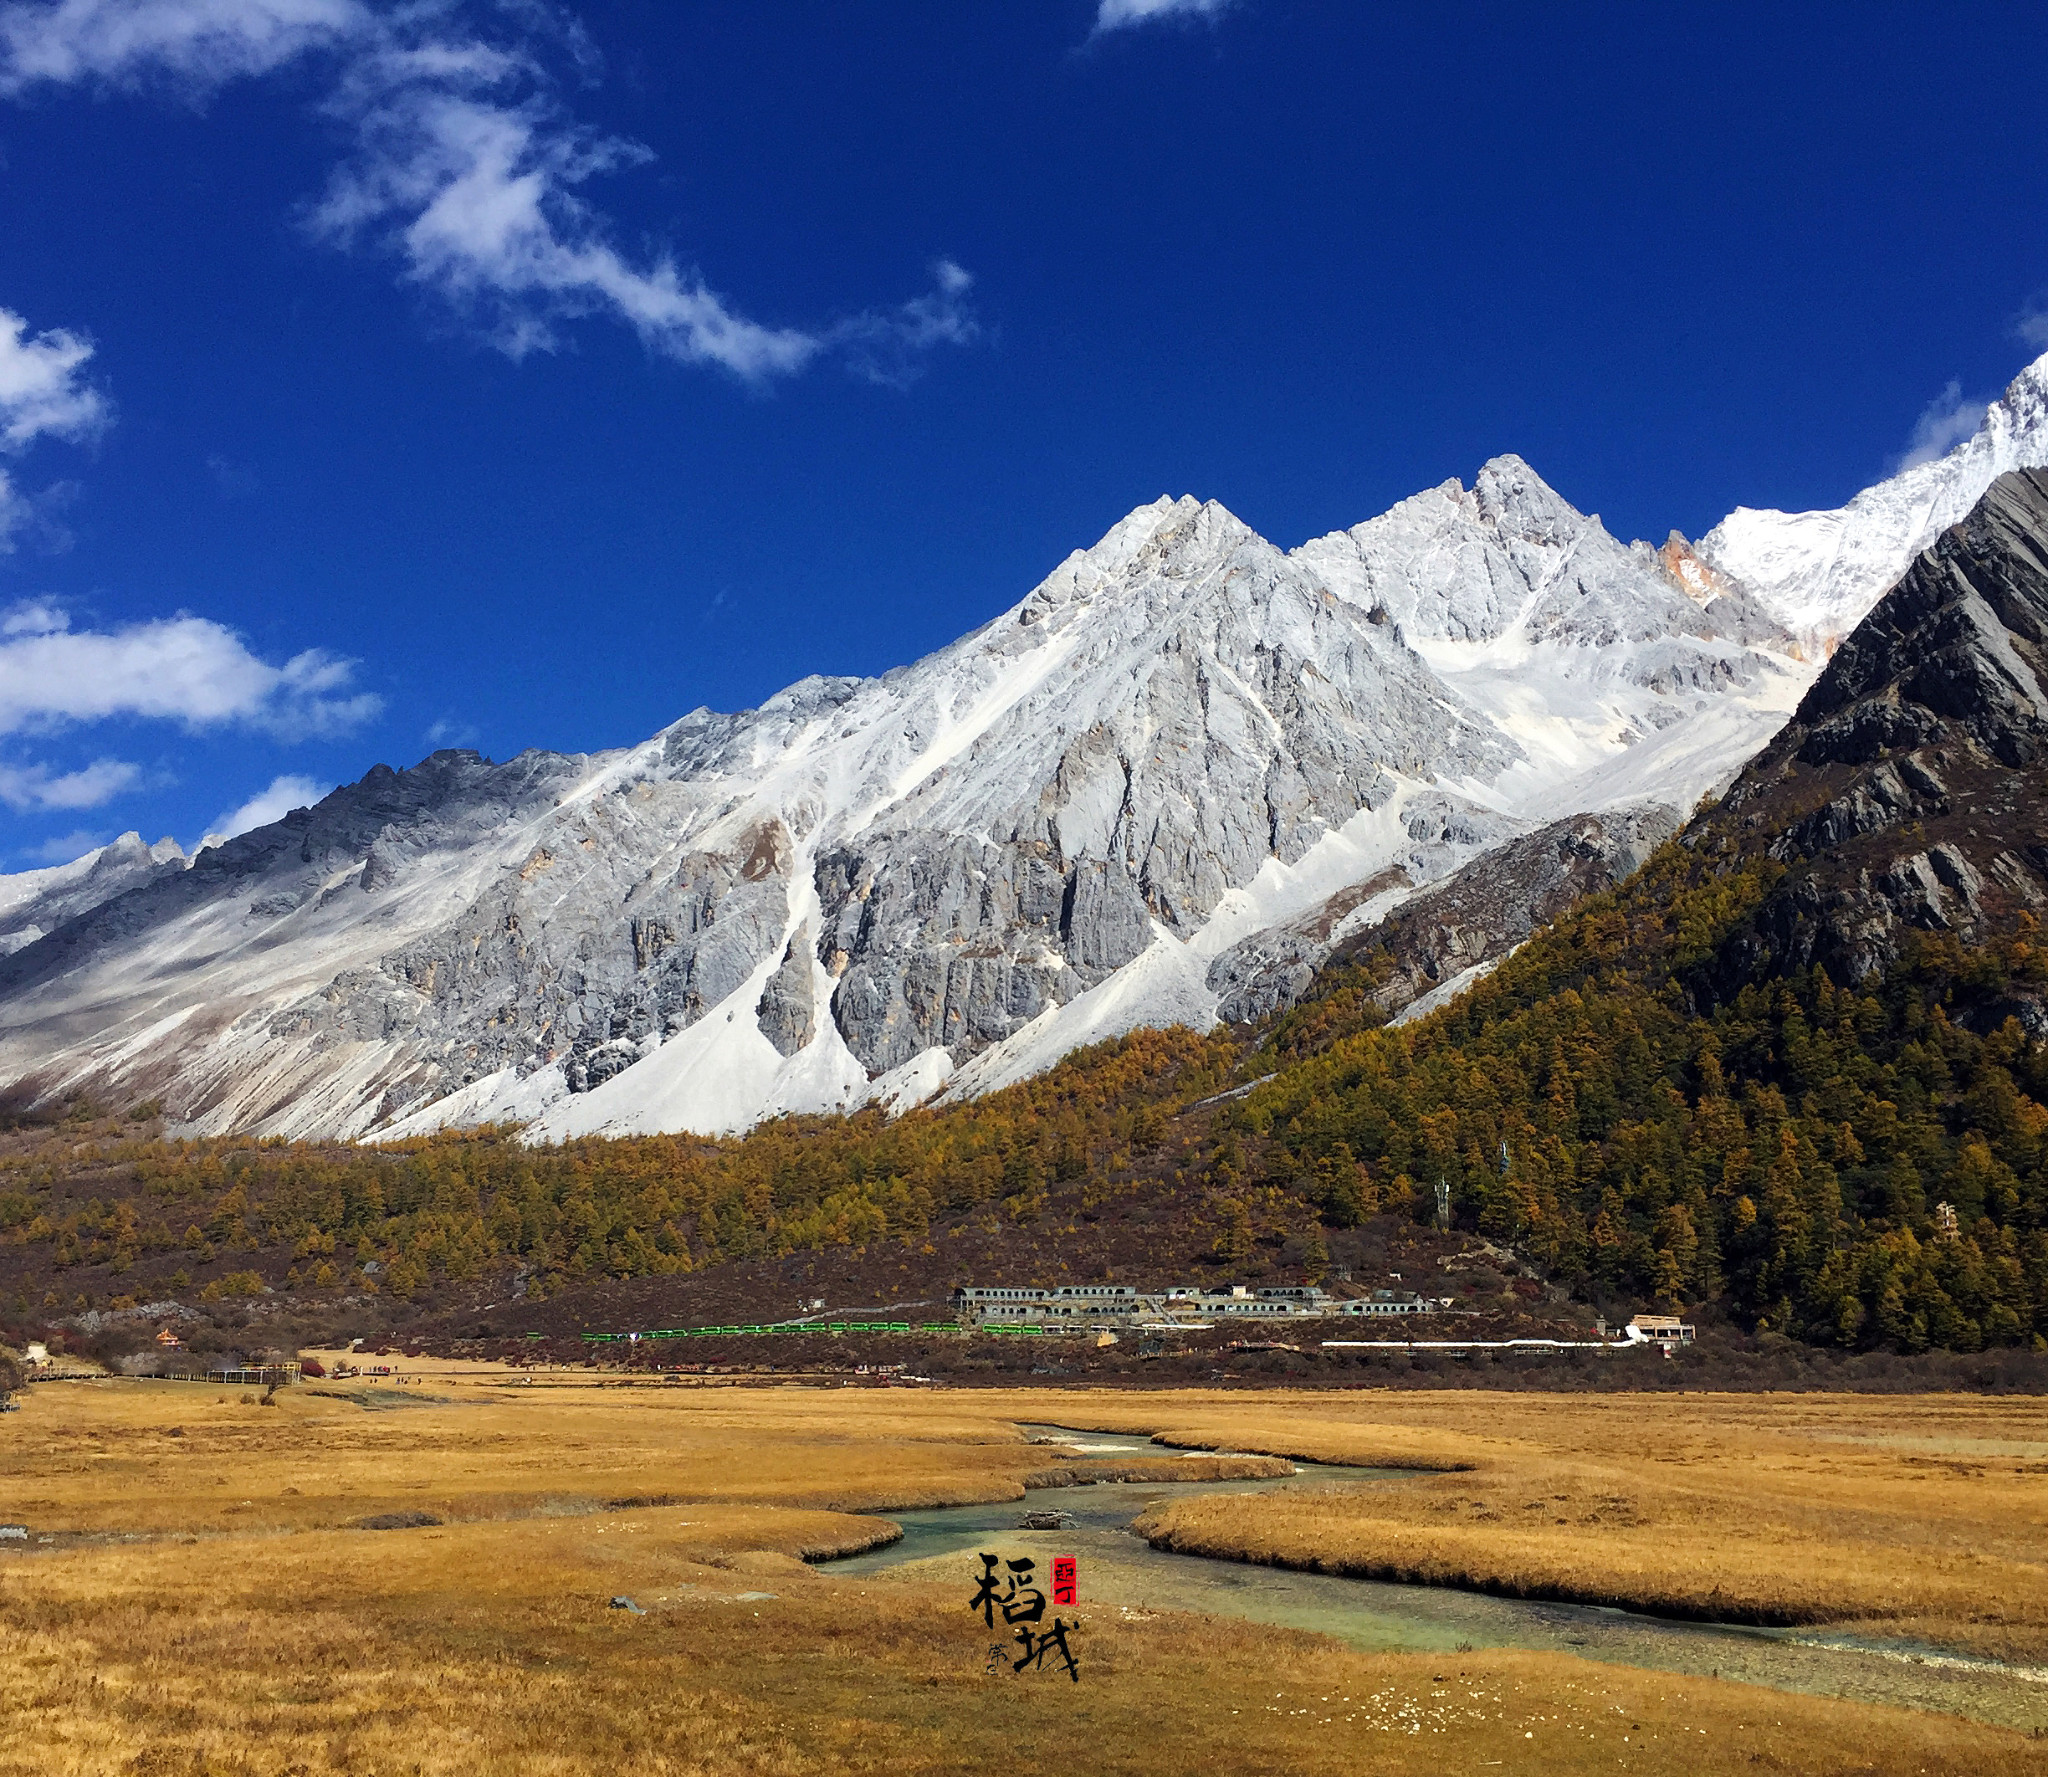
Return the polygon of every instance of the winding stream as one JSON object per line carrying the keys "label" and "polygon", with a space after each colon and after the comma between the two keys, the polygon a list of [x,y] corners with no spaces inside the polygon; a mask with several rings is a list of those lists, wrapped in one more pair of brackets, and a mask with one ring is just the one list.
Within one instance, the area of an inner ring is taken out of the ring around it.
{"label": "winding stream", "polygon": [[[972,1553],[984,1548],[1037,1553],[1044,1569],[1055,1552],[1078,1557],[1082,1604],[1203,1612],[1324,1633],[1363,1651],[1436,1652],[1512,1649],[1560,1652],[1600,1661],[1963,1716],[2027,1731],[2048,1731],[2048,1671],[2013,1668],[1911,1644],[1863,1641],[1813,1630],[1762,1629],[1675,1621],[1612,1608],[1513,1600],[1453,1589],[1317,1575],[1153,1549],[1129,1528],[1151,1506],[1198,1490],[1255,1494],[1277,1489],[1399,1485],[1408,1472],[1301,1463],[1295,1477],[1256,1481],[1110,1483],[1030,1491],[1025,1500],[891,1513],[904,1535],[896,1544],[830,1563],[836,1572],[873,1573],[917,1564],[934,1577],[958,1568],[963,1586],[971,1586]],[[1057,1439],[1064,1455],[1158,1457],[1163,1451],[1141,1437],[1025,1424],[1026,1436]],[[1074,1529],[1041,1533],[1017,1529],[1025,1511],[1071,1513]]]}

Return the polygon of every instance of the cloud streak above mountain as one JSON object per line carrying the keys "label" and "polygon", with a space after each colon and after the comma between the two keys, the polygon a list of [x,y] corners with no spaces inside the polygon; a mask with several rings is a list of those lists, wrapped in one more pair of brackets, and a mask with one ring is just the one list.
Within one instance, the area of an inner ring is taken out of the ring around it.
{"label": "cloud streak above mountain", "polygon": [[1988,402],[1963,398],[1959,380],[1952,379],[1919,415],[1907,448],[1896,464],[1901,471],[1937,460],[1978,430],[1985,418]]}
{"label": "cloud streak above mountain", "polygon": [[226,839],[270,824],[297,807],[310,807],[328,794],[332,787],[300,774],[279,775],[267,786],[235,809],[219,815],[209,827],[209,837]]}
{"label": "cloud streak above mountain", "polygon": [[304,220],[314,236],[341,247],[366,246],[395,258],[408,282],[436,293],[513,358],[556,347],[563,322],[599,314],[631,327],[651,352],[758,383],[795,374],[831,355],[871,381],[906,382],[924,352],[977,338],[965,272],[942,260],[930,292],[899,305],[808,328],[762,324],[742,314],[695,270],[660,252],[636,259],[613,244],[609,221],[580,195],[591,178],[653,159],[647,147],[581,125],[561,102],[557,64],[587,79],[597,60],[575,18],[536,3],[500,11],[520,32],[494,37],[456,0],[379,8],[348,0],[17,0],[0,8],[0,96],[55,84],[126,92],[159,84],[197,102],[228,81],[271,74],[299,61],[325,61],[333,79],[321,110],[343,128],[351,148]]}
{"label": "cloud streak above mountain", "polygon": [[99,807],[134,785],[142,775],[140,766],[114,759],[101,759],[68,773],[56,773],[42,763],[23,765],[0,763],[0,802],[17,812],[75,810]]}
{"label": "cloud streak above mountain", "polygon": [[240,726],[289,741],[344,733],[376,715],[383,705],[377,695],[352,689],[353,663],[314,648],[275,665],[254,654],[234,631],[212,620],[186,615],[146,621],[110,630],[72,630],[67,613],[46,604],[18,607],[0,622],[0,733],[44,732],[79,723],[125,718],[170,721],[192,730]]}

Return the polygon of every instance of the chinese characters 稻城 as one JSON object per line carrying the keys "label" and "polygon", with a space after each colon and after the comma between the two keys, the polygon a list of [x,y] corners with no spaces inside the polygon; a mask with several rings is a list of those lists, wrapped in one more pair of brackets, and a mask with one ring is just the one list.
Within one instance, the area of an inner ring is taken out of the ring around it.
{"label": "chinese characters \u7a3b\u57ce", "polygon": [[[1011,1662],[1012,1670],[1019,1674],[1031,1667],[1044,1671],[1047,1654],[1057,1654],[1055,1665],[1063,1666],[1072,1681],[1078,1683],[1078,1665],[1067,1638],[1074,1626],[1055,1616],[1050,1629],[1032,1627],[1043,1623],[1047,1606],[1046,1594],[1036,1584],[1036,1561],[1030,1557],[1007,1560],[984,1551],[979,1557],[982,1567],[977,1590],[968,1607],[983,1614],[985,1626],[992,1627],[999,1610],[1005,1623],[1016,1628],[1015,1639],[1023,1650],[1021,1657]],[[1073,1557],[1059,1557],[1055,1563],[1055,1592],[1062,1603],[1070,1602],[1075,1590]]]}

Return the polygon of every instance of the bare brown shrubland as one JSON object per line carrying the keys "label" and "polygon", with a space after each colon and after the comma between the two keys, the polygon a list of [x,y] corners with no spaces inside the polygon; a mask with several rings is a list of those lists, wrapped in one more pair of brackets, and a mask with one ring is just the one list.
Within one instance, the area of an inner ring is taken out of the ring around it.
{"label": "bare brown shrubland", "polygon": [[[1472,1463],[1471,1469],[1361,1489],[1358,1501],[1493,1497],[1497,1506],[1544,1464],[1601,1483],[1634,1448],[1661,1483],[1643,1501],[1752,1488],[1851,1504],[1885,1483],[1909,1492],[1890,1515],[1843,1508],[1800,1547],[1897,1562],[1916,1608],[1965,1518],[2008,1514],[2009,1566],[2039,1571],[2039,1481],[1996,1476],[2036,1458],[1988,1454],[2041,1436],[2039,1424],[1983,1401],[1886,1401],[1887,1425],[1838,1402],[1647,1402],[1603,1422],[1609,1402],[1400,1398],[935,1394],[839,1390],[505,1389],[444,1382],[442,1399],[382,1409],[297,1389],[266,1411],[201,1388],[116,1384],[37,1388],[0,1445],[0,1497],[58,1545],[0,1563],[0,1775],[202,1774],[950,1771],[1025,1765],[1105,1774],[1195,1762],[1222,1771],[1581,1770],[1974,1772],[2048,1768],[2037,1744],[1976,1724],[1535,1655],[1366,1656],[1301,1635],[1206,1619],[1083,1609],[1084,1684],[992,1676],[962,1589],[809,1570],[791,1557],[866,1543],[877,1527],[861,1510],[921,1500],[1006,1498],[1047,1457],[1013,1430],[1018,1419],[1161,1430],[1178,1439],[1345,1458]],[[1237,1518],[1302,1537],[1335,1533],[1270,1493]],[[384,1509],[439,1515],[442,1525],[384,1533],[333,1527]],[[1738,1521],[1702,1517],[1699,1546],[1743,1547]],[[1729,1476],[1706,1474],[1705,1451],[1726,1446]],[[605,1608],[615,1593],[633,1596],[646,1616]],[[610,1499],[687,1501],[604,1511]],[[1901,1528],[1916,1515],[1926,1567]]]}

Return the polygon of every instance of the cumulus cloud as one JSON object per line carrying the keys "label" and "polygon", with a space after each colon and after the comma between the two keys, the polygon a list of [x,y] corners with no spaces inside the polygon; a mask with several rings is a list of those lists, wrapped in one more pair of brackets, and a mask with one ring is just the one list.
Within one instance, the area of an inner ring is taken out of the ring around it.
{"label": "cumulus cloud", "polygon": [[18,451],[43,434],[78,440],[95,435],[107,418],[105,399],[82,379],[81,371],[94,352],[91,344],[69,330],[55,329],[31,336],[25,318],[0,308],[0,445]]}
{"label": "cumulus cloud", "polygon": [[78,810],[100,807],[134,785],[143,774],[137,765],[113,759],[100,759],[78,770],[59,774],[43,763],[23,765],[0,763],[0,802],[17,811]]}
{"label": "cumulus cloud", "polygon": [[1917,420],[1907,448],[1896,464],[1901,471],[1937,460],[1962,441],[1973,435],[1984,422],[1988,402],[1963,398],[1959,381],[1953,378],[1927,406]]}
{"label": "cumulus cloud", "polygon": [[[39,437],[50,436],[81,442],[98,434],[110,416],[104,395],[85,381],[83,370],[94,349],[89,342],[64,328],[31,335],[26,319],[0,307],[0,453],[19,455]],[[0,552],[11,547],[11,539],[36,518],[37,502],[18,488],[8,470],[0,466]]]}
{"label": "cumulus cloud", "polygon": [[316,648],[274,665],[253,653],[233,630],[210,620],[187,615],[146,621],[110,630],[73,630],[63,609],[47,604],[20,605],[0,620],[0,734],[120,717],[168,720],[196,729],[240,724],[287,740],[344,732],[375,716],[382,707],[377,695],[352,690],[353,664]]}
{"label": "cumulus cloud", "polygon": [[313,234],[341,246],[363,244],[394,256],[406,277],[477,320],[493,343],[514,357],[556,346],[562,322],[602,314],[632,327],[651,351],[686,363],[714,365],[750,382],[794,374],[824,356],[840,352],[856,374],[896,383],[915,354],[975,337],[965,274],[947,263],[932,291],[903,305],[805,329],[752,321],[694,270],[661,253],[635,257],[615,245],[609,223],[581,194],[590,179],[652,159],[645,146],[587,129],[565,109],[556,65],[587,79],[596,60],[576,22],[539,0],[501,7],[492,16],[518,27],[516,36],[494,39],[454,0],[378,6],[346,0],[15,0],[0,7],[0,95],[47,83],[132,87],[160,78],[200,93],[233,78],[267,73],[303,58],[324,57],[332,74],[323,112],[343,129],[350,150],[306,218]]}
{"label": "cumulus cloud", "polygon": [[323,799],[333,788],[304,775],[280,775],[237,808],[219,815],[209,827],[209,838],[224,839],[270,824],[297,807],[309,807]]}
{"label": "cumulus cloud", "polygon": [[1225,10],[1233,0],[1101,0],[1095,26],[1096,34],[1171,17],[1213,16]]}

